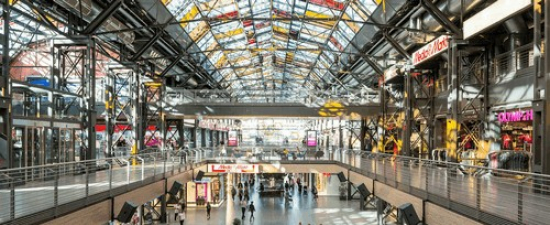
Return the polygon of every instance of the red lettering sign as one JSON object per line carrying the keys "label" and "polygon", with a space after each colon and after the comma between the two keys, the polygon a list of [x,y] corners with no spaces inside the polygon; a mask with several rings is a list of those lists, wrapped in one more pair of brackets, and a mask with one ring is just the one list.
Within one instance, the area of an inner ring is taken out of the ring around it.
{"label": "red lettering sign", "polygon": [[421,63],[432,57],[437,55],[447,49],[448,49],[449,45],[449,36],[441,36],[431,42],[413,53],[413,65],[416,65]]}

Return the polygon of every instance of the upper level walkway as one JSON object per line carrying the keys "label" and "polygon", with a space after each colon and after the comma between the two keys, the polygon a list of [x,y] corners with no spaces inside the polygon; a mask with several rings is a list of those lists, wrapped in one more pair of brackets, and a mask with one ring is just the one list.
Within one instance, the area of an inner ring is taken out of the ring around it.
{"label": "upper level walkway", "polygon": [[[376,196],[392,204],[411,199],[418,199],[414,204],[420,217],[429,223],[429,218],[434,218],[424,206],[429,204],[456,212],[476,221],[493,224],[546,224],[550,217],[550,196],[549,192],[550,176],[469,166],[446,162],[440,162],[351,150],[323,151],[322,155],[311,152],[307,153],[301,152],[296,159],[282,155],[280,149],[266,148],[240,147],[251,151],[228,151],[228,156],[222,156],[219,151],[208,149],[194,149],[186,151],[168,151],[156,153],[141,154],[131,159],[113,158],[51,165],[28,168],[1,170],[0,173],[11,177],[0,179],[0,223],[29,224],[47,220],[70,213],[78,209],[121,194],[164,180],[164,191],[170,178],[199,169],[205,170],[208,163],[260,163],[263,172],[304,172],[335,173],[343,171],[351,182],[356,184],[365,183],[370,192]],[[477,171],[468,174],[462,171]]]}

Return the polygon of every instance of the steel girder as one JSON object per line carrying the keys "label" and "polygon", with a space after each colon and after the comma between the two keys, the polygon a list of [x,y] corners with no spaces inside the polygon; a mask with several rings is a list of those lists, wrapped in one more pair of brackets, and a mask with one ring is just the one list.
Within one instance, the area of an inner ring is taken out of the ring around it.
{"label": "steel girder", "polygon": [[82,31],[82,33],[87,34],[91,34],[96,32],[103,23],[104,22],[116,12],[123,4],[123,0],[114,0],[109,4],[108,8],[104,9],[94,20],[90,22],[86,28]]}
{"label": "steel girder", "polygon": [[458,156],[458,151],[462,149],[468,141],[472,141],[475,146],[474,150],[480,150],[487,154],[488,150],[482,141],[485,137],[484,136],[489,105],[488,104],[488,55],[485,47],[467,46],[461,42],[453,39],[451,49],[451,82],[452,80],[451,123],[457,124],[451,128],[453,130],[449,137],[451,143],[451,147],[449,156],[451,160],[456,160]]}
{"label": "steel girder", "polygon": [[162,83],[149,83],[143,82],[141,85],[143,92],[142,99],[143,105],[142,110],[143,116],[141,117],[143,122],[143,126],[142,131],[144,136],[149,129],[150,131],[150,137],[144,137],[144,141],[143,140],[144,147],[156,145],[160,145],[165,146],[166,137],[165,128],[165,114],[164,109],[165,105],[164,98],[166,91],[166,86]]}
{"label": "steel girder", "polygon": [[360,21],[349,19],[335,17],[327,18],[305,17],[298,17],[294,16],[288,17],[260,17],[244,16],[246,17],[219,18],[215,18],[201,17],[197,19],[185,20],[175,22],[161,23],[153,25],[147,26],[124,29],[110,31],[100,32],[96,32],[96,35],[102,35],[116,33],[121,33],[146,29],[162,27],[162,26],[177,25],[184,23],[199,22],[203,21],[212,23],[215,22],[250,21],[267,21],[271,22],[278,21],[296,21],[333,22],[338,21],[347,22],[358,23],[377,26],[379,28],[384,29],[407,30],[413,32],[417,32],[429,34],[440,35],[448,34],[447,32],[431,31],[406,27],[402,27],[389,24],[379,23],[367,21]]}
{"label": "steel girder", "polygon": [[[367,150],[371,151],[374,149],[375,145],[379,140],[378,129],[378,116],[368,116],[370,117],[366,117],[362,118],[361,130],[361,134],[360,137],[362,141],[361,142],[361,150]],[[366,148],[367,145],[371,147],[368,149]]]}
{"label": "steel girder", "polygon": [[446,29],[459,37],[462,37],[462,30],[458,27],[451,21],[450,21],[446,15],[441,12],[437,6],[430,0],[420,0],[421,4],[426,10],[429,13]]}
{"label": "steel girder", "polygon": [[404,155],[412,155],[417,152],[420,158],[423,154],[432,149],[433,149],[434,129],[433,130],[435,116],[433,108],[434,106],[435,93],[434,76],[431,71],[411,71],[405,76],[406,94],[406,105],[405,109],[406,129],[404,129],[403,145]]}
{"label": "steel girder", "polygon": [[183,146],[183,145],[185,137],[184,134],[184,127],[183,120],[181,119],[166,119],[166,126],[164,131],[166,135],[166,144],[169,145],[165,147],[173,147],[170,145],[174,145],[174,149],[172,150],[176,150]]}
{"label": "steel girder", "polygon": [[[381,134],[382,138],[379,138],[382,142],[378,144],[379,151],[384,152],[386,151],[386,146],[393,142],[397,147],[398,151],[403,148],[399,145],[403,142],[401,141],[404,118],[403,116],[404,110],[403,104],[405,99],[398,95],[403,93],[398,90],[391,87],[384,82],[380,87],[382,107],[381,124],[380,126],[383,133]],[[392,109],[388,106],[393,105],[400,105],[397,107]]]}
{"label": "steel girder", "polygon": [[[107,151],[108,155],[113,155],[118,143],[123,140],[125,134],[130,134],[132,138],[130,145],[123,147],[129,147],[133,148],[138,142],[136,132],[137,128],[135,123],[136,117],[135,110],[136,106],[135,93],[132,88],[137,86],[135,72],[133,69],[109,68],[106,89],[107,94],[105,97],[107,116],[106,122],[107,132]],[[120,130],[120,135],[115,139],[113,139],[116,130]],[[121,149],[119,150],[126,151],[130,149]]]}

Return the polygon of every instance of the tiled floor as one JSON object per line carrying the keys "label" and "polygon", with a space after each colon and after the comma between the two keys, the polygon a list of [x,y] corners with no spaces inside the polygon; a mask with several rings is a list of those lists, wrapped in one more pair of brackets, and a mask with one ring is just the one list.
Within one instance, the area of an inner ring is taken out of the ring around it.
{"label": "tiled floor", "polygon": [[[253,192],[251,198],[257,210],[254,215],[255,219],[250,221],[250,212],[246,211],[246,216],[242,224],[281,225],[288,224],[297,225],[301,222],[303,225],[312,224],[319,225],[354,224],[377,224],[375,209],[364,211],[359,211],[359,200],[345,201],[341,201],[337,196],[321,196],[315,201],[311,195],[298,195],[295,190],[292,203],[286,205],[283,197],[259,197],[258,193]],[[188,208],[185,224],[210,224],[214,225],[223,224],[230,224],[236,218],[241,218],[241,209],[237,201],[230,201],[225,202],[220,208],[212,208],[211,219],[207,221],[205,208]],[[169,209],[170,214],[169,219],[170,224],[179,224],[179,222],[173,220],[173,210]]]}

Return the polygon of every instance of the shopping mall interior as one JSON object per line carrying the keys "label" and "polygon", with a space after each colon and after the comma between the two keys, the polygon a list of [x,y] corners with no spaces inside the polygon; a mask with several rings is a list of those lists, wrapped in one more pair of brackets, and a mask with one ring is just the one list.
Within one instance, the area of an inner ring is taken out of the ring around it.
{"label": "shopping mall interior", "polygon": [[550,45],[544,43],[550,35],[550,2],[543,0],[0,0],[0,224],[153,224],[460,224],[548,224],[550,214],[550,129],[550,76]]}

